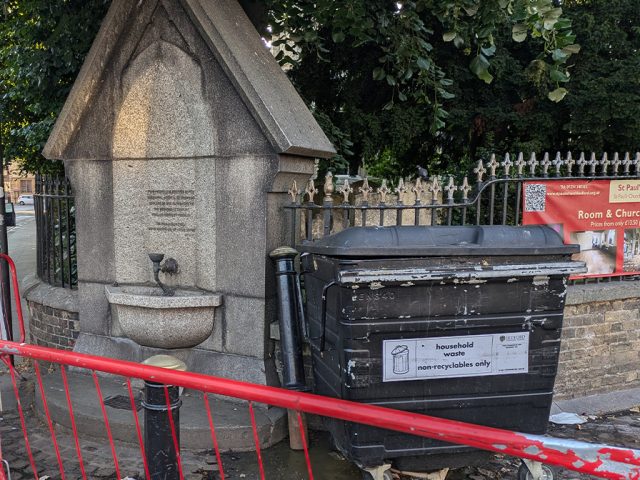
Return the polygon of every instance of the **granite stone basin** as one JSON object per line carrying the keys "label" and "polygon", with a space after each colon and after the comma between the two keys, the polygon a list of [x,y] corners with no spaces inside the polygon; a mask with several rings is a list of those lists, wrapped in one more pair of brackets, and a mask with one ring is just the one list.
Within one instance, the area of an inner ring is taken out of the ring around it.
{"label": "granite stone basin", "polygon": [[151,347],[169,349],[194,347],[207,339],[213,331],[215,308],[223,303],[221,295],[198,290],[177,289],[174,296],[165,296],[159,287],[143,286],[105,286],[106,296],[111,305],[112,315],[117,318],[124,334],[129,338],[140,345]]}

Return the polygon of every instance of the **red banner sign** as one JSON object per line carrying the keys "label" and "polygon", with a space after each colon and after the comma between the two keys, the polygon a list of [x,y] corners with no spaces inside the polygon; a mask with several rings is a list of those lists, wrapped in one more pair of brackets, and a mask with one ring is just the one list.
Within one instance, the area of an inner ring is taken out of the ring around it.
{"label": "red banner sign", "polygon": [[546,224],[557,230],[567,244],[580,244],[581,252],[572,256],[576,260],[584,261],[588,269],[588,273],[579,277],[598,277],[640,274],[640,180],[625,180],[555,180],[526,182],[524,186],[524,195],[523,224]]}

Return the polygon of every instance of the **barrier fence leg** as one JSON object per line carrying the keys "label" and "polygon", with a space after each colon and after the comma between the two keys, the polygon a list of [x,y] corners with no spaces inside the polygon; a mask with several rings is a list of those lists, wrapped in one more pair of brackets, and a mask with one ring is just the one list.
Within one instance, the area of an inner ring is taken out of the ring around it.
{"label": "barrier fence leg", "polygon": [[[144,399],[142,405],[145,411],[144,420],[145,424],[144,445],[151,480],[180,480],[181,474],[179,463],[179,410],[182,403],[180,396],[180,388],[176,386],[171,386],[149,381],[145,381]],[[161,366],[166,368],[181,369],[166,364],[171,357],[163,356],[151,357],[143,363],[150,365]],[[172,432],[172,427],[169,412],[172,416],[175,433],[175,441]],[[165,392],[165,386],[169,397],[169,403]]]}
{"label": "barrier fence leg", "polygon": [[518,472],[518,480],[553,480],[554,476],[553,471],[547,466],[541,463],[523,458],[521,466]]}

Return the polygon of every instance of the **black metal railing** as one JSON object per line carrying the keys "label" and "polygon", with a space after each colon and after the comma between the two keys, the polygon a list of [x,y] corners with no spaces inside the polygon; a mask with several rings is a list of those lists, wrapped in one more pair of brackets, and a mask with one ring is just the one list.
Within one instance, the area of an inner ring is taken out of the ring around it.
{"label": "black metal railing", "polygon": [[37,231],[37,273],[39,278],[53,286],[73,289],[77,288],[77,269],[75,211],[74,198],[69,181],[64,177],[37,175],[36,180],[36,191],[34,195],[34,203]]}
{"label": "black metal railing", "polygon": [[500,163],[493,154],[488,162],[478,161],[472,175],[456,178],[452,175],[430,176],[408,181],[401,179],[391,189],[389,180],[377,180],[378,188],[371,187],[375,179],[363,178],[358,187],[346,180],[335,186],[333,175],[329,172],[325,179],[322,200],[316,203],[319,192],[311,178],[302,192],[294,182],[289,192],[292,202],[286,206],[291,216],[291,244],[295,245],[299,240],[312,241],[352,226],[427,225],[522,225],[522,203],[524,182],[547,180],[596,180],[640,178],[640,153],[620,155],[616,152],[611,159],[607,153],[598,158],[592,153],[588,159],[583,152],[576,161],[569,152],[565,155],[558,153],[553,160],[547,152],[540,161],[534,153],[527,161],[521,152],[513,162],[507,153]]}

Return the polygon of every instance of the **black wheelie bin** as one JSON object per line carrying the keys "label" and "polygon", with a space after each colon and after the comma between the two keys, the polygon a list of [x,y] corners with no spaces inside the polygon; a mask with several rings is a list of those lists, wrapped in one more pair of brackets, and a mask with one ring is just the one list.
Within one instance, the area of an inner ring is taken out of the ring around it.
{"label": "black wheelie bin", "polygon": [[[355,227],[301,246],[315,389],[318,394],[515,431],[541,434],[546,430],[557,368],[567,280],[570,274],[584,272],[584,263],[571,261],[571,255],[579,251],[578,245],[564,245],[556,231],[544,226],[510,227],[506,226]],[[392,463],[402,470],[420,471],[471,464],[481,452],[465,447],[327,418],[325,423],[339,451],[364,469]]]}

